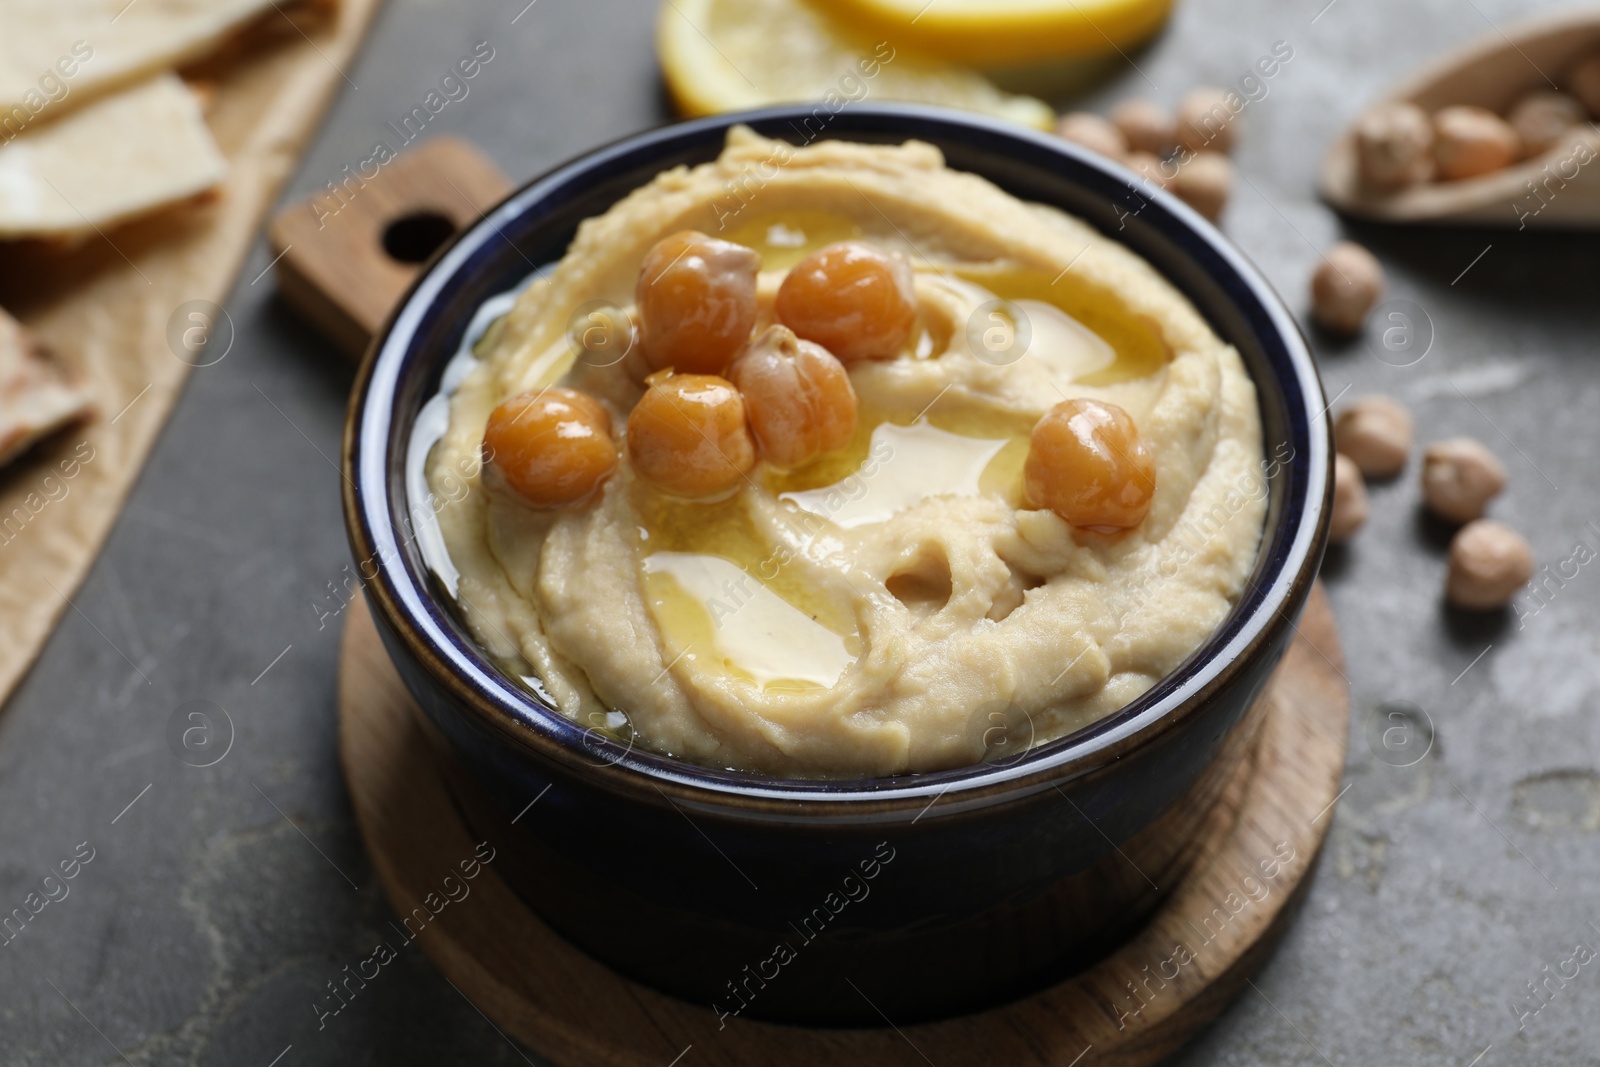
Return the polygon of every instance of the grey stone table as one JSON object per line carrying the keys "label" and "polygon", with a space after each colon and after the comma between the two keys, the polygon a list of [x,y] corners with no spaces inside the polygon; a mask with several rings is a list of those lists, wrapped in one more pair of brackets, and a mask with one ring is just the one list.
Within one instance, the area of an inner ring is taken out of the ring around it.
{"label": "grey stone table", "polygon": [[[508,1041],[412,949],[338,1013],[319,1021],[314,1005],[326,984],[383,937],[391,917],[354,827],[336,759],[334,692],[339,623],[317,610],[348,560],[334,464],[350,371],[274,298],[265,245],[257,248],[228,304],[239,338],[225,361],[197,372],[77,603],[0,719],[0,910],[9,911],[86,841],[93,857],[18,940],[0,949],[0,1062],[7,1064],[511,1064],[537,1060]],[[1579,965],[1600,924],[1600,722],[1594,712],[1600,681],[1600,567],[1581,567],[1514,616],[1472,621],[1440,607],[1444,536],[1417,512],[1414,472],[1375,492],[1369,529],[1326,569],[1349,654],[1355,713],[1346,790],[1303,914],[1252,990],[1178,1060],[1184,1064],[1482,1064],[1593,1062],[1600,1037],[1600,964]],[[1599,242],[1593,235],[1358,229],[1387,264],[1392,296],[1416,302],[1432,324],[1432,349],[1411,367],[1314,337],[1330,393],[1393,392],[1414,406],[1423,440],[1460,432],[1481,438],[1506,459],[1513,483],[1494,510],[1523,528],[1553,573],[1580,543],[1600,549],[1594,456],[1600,453]],[[1443,47],[1514,21],[1527,7],[1518,1],[1186,0],[1160,41],[1112,67],[1085,102],[1095,109],[1136,93],[1171,101],[1196,83],[1234,83],[1280,39],[1295,55],[1244,113],[1240,184],[1224,227],[1298,307],[1319,251],[1346,230],[1311,192],[1320,149],[1365,100]],[[385,123],[407,111],[481,40],[497,57],[434,125],[477,141],[517,178],[666,117],[651,46],[654,0],[497,0],[469,5],[433,0],[392,0],[287,196],[301,197],[369,154]],[[166,739],[175,709],[198,699],[225,707],[236,730],[231,751],[208,769],[180,763]]]}

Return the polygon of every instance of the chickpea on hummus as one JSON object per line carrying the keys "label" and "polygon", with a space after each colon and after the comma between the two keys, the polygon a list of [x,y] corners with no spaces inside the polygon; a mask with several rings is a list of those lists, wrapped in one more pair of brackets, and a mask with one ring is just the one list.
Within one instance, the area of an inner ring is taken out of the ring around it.
{"label": "chickpea on hummus", "polygon": [[[887,776],[1007,758],[1115,712],[1177,667],[1223,621],[1254,567],[1274,461],[1265,463],[1255,390],[1238,356],[1171,285],[1125,248],[1058,210],[1017,200],[979,177],[948,169],[936,148],[823,142],[797,149],[736,127],[716,162],[668,171],[581,226],[564,259],[527,287],[475,347],[476,358],[449,397],[449,423],[425,464],[463,618],[490,653],[583,726],[626,732],[635,744],[699,763],[797,777]],[[623,323],[603,344],[591,345],[590,321]],[[463,470],[479,470],[470,492],[443,493]]]}

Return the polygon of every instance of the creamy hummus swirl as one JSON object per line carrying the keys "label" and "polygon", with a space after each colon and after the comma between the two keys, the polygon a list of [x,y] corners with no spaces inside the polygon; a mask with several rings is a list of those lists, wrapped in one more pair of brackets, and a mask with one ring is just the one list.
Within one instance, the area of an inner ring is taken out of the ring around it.
{"label": "creamy hummus swirl", "polygon": [[[716,162],[668,171],[581,226],[564,259],[529,285],[478,348],[479,359],[451,395],[449,425],[426,461],[436,495],[473,465],[490,411],[509,396],[555,382],[593,394],[609,408],[619,433],[642,388],[628,361],[576,360],[568,329],[575,311],[601,301],[629,307],[641,258],[664,235],[690,228],[759,246],[763,326],[782,275],[807,242],[852,235],[905,253],[914,261],[921,328],[914,352],[850,368],[862,415],[857,445],[801,473],[757,469],[733,498],[712,504],[667,501],[634,477],[624,459],[597,497],[582,508],[538,511],[476,484],[439,502],[440,531],[459,576],[457,602],[472,631],[497,659],[537,680],[561,712],[590,727],[617,723],[622,712],[638,744],[696,762],[790,776],[877,776],[948,768],[1013,755],[1111,714],[1174,669],[1217,627],[1241,592],[1256,556],[1273,462],[1264,460],[1256,394],[1239,357],[1168,282],[1127,249],[1059,210],[1020,201],[977,176],[948,169],[931,145],[873,146],[827,141],[796,149],[736,128]],[[1156,489],[1146,521],[1118,538],[1081,531],[1020,501],[1020,470],[1030,425],[1061,399],[1085,395],[1125,407],[1155,455]]]}

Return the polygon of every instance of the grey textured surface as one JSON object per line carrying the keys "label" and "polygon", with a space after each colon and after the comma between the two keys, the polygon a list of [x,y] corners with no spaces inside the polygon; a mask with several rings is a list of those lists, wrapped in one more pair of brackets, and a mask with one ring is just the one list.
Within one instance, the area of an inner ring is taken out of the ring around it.
{"label": "grey textured surface", "polygon": [[[273,297],[264,244],[254,251],[228,304],[239,338],[224,361],[196,373],[103,555],[48,648],[0,720],[0,910],[15,907],[85,840],[95,858],[0,956],[0,1062],[7,1064],[513,1064],[525,1059],[412,948],[320,1030],[313,1004],[340,970],[368,953],[392,920],[353,825],[334,750],[337,624],[319,628],[318,605],[347,561],[334,466],[349,371]],[[1415,468],[1375,491],[1370,526],[1327,572],[1348,649],[1355,713],[1346,791],[1304,912],[1276,957],[1226,1016],[1178,1059],[1184,1064],[1591,1063],[1600,1028],[1600,967],[1584,966],[1520,1024],[1510,1005],[1583,943],[1600,945],[1597,743],[1600,580],[1585,566],[1533,617],[1466,621],[1440,607],[1444,539],[1416,510]],[[1493,509],[1528,532],[1540,563],[1558,564],[1579,540],[1600,549],[1593,458],[1600,450],[1600,376],[1593,362],[1600,241],[1575,234],[1358,230],[1386,262],[1392,293],[1424,307],[1437,335],[1427,358],[1407,369],[1386,365],[1365,348],[1314,337],[1331,394],[1386,390],[1413,404],[1422,440],[1461,432],[1482,438],[1508,462],[1512,486]],[[1098,110],[1129,94],[1171,101],[1193,84],[1234,82],[1279,39],[1296,54],[1244,116],[1241,182],[1224,227],[1298,308],[1318,252],[1345,229],[1311,192],[1320,149],[1365,100],[1444,46],[1509,25],[1529,6],[1510,0],[1432,0],[1408,4],[1186,0],[1163,38],[1113,71],[1085,102]],[[527,0],[466,5],[434,0],[392,0],[286,197],[300,197],[368,154],[383,122],[408,109],[481,39],[497,56],[435,126],[476,140],[518,178],[665,116],[650,43],[655,0],[540,0],[511,25]],[[175,759],[165,738],[174,710],[195,699],[226,707],[236,736],[217,765],[198,770]],[[1375,708],[1397,700],[1422,710],[1436,736],[1414,766],[1373,740]]]}

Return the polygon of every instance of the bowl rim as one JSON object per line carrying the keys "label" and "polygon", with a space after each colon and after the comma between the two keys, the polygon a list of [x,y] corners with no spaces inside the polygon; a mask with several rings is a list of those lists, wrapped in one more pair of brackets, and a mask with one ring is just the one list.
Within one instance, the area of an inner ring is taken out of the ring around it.
{"label": "bowl rim", "polygon": [[[972,809],[1098,771],[1182,723],[1295,621],[1308,595],[1326,544],[1332,488],[1332,450],[1328,408],[1315,361],[1296,320],[1271,285],[1237,247],[1190,207],[1124,168],[1058,137],[971,113],[915,104],[858,104],[837,112],[827,138],[904,124],[903,141],[941,132],[1026,156],[1051,155],[1133,190],[1145,201],[1139,215],[1193,261],[1201,251],[1214,262],[1197,266],[1229,273],[1228,299],[1252,321],[1265,347],[1277,342],[1294,374],[1279,383],[1291,427],[1303,417],[1310,455],[1288,467],[1309,479],[1301,507],[1281,509],[1292,536],[1253,592],[1248,588],[1218,626],[1175,670],[1116,712],[1007,763],[982,762],[951,770],[874,778],[792,778],[714,768],[630,747],[619,755],[595,757],[597,733],[539,702],[495,667],[429,586],[428,577],[413,572],[396,531],[396,509],[390,497],[394,403],[407,371],[437,369],[453,352],[418,356],[411,347],[436,299],[482,249],[548,197],[608,167],[665,154],[738,124],[767,129],[812,115],[815,105],[795,104],[731,113],[649,128],[585,152],[530,179],[438,250],[416,277],[367,348],[351,391],[342,447],[342,492],[347,531],[356,560],[379,561],[364,587],[378,622],[456,703],[471,710],[477,723],[529,755],[567,768],[615,791],[713,809],[731,804],[787,816],[797,807],[834,815],[868,806],[912,810],[948,797],[940,811]],[[1257,553],[1266,553],[1275,528],[1267,525]],[[1246,295],[1255,308],[1239,306]]]}

